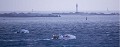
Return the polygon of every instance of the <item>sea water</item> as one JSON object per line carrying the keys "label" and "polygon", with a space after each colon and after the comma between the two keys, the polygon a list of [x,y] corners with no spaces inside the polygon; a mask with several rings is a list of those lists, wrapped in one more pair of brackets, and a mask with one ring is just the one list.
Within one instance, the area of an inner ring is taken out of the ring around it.
{"label": "sea water", "polygon": [[[61,17],[0,17],[0,47],[119,47],[119,16],[117,15],[61,15]],[[70,40],[53,40],[51,39],[53,34],[71,34],[76,36],[76,39]],[[22,30],[20,29],[24,29],[29,30],[29,33],[14,33],[16,32]],[[87,16],[87,21],[86,19]]]}

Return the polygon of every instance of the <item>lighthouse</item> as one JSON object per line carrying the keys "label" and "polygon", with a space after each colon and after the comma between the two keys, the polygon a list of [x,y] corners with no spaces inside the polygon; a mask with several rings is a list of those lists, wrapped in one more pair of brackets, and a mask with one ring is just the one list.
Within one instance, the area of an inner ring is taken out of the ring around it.
{"label": "lighthouse", "polygon": [[76,4],[76,13],[78,13],[78,4]]}

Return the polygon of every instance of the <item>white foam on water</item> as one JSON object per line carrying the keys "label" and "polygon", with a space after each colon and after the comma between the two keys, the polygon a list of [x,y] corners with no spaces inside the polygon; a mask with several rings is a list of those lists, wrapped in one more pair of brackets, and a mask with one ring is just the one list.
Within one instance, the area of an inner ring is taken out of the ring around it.
{"label": "white foam on water", "polygon": [[0,40],[1,41],[21,41],[19,40]]}
{"label": "white foam on water", "polygon": [[[71,34],[66,34],[62,35],[57,35],[58,37],[58,39],[65,40],[76,39],[76,36]],[[55,37],[54,34],[52,39],[57,39],[53,37]]]}
{"label": "white foam on water", "polygon": [[52,40],[50,39],[42,39],[45,40]]}
{"label": "white foam on water", "polygon": [[46,40],[52,40],[50,39],[22,39],[20,40],[0,40],[1,41],[35,41]]}
{"label": "white foam on water", "polygon": [[23,29],[19,30],[21,31],[14,32],[17,33],[29,33],[29,30]]}
{"label": "white foam on water", "polygon": [[21,32],[25,33],[29,33],[29,31],[25,29],[22,29]]}
{"label": "white foam on water", "polygon": [[[71,34],[65,34],[64,36],[65,36],[65,37],[63,37],[64,40],[76,39],[76,36],[75,35],[71,35]],[[66,37],[67,36],[67,37]]]}

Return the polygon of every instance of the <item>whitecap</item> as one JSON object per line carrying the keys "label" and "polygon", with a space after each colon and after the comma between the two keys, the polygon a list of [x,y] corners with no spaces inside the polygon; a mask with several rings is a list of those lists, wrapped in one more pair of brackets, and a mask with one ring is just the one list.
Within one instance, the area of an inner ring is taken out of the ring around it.
{"label": "whitecap", "polygon": [[21,31],[14,32],[17,33],[29,33],[29,30],[23,29],[19,30]]}

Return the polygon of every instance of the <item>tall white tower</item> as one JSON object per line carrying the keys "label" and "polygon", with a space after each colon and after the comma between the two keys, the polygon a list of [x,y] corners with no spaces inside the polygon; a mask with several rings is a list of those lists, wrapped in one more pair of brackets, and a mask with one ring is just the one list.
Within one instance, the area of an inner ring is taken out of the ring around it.
{"label": "tall white tower", "polygon": [[78,4],[76,4],[76,14],[78,11]]}

